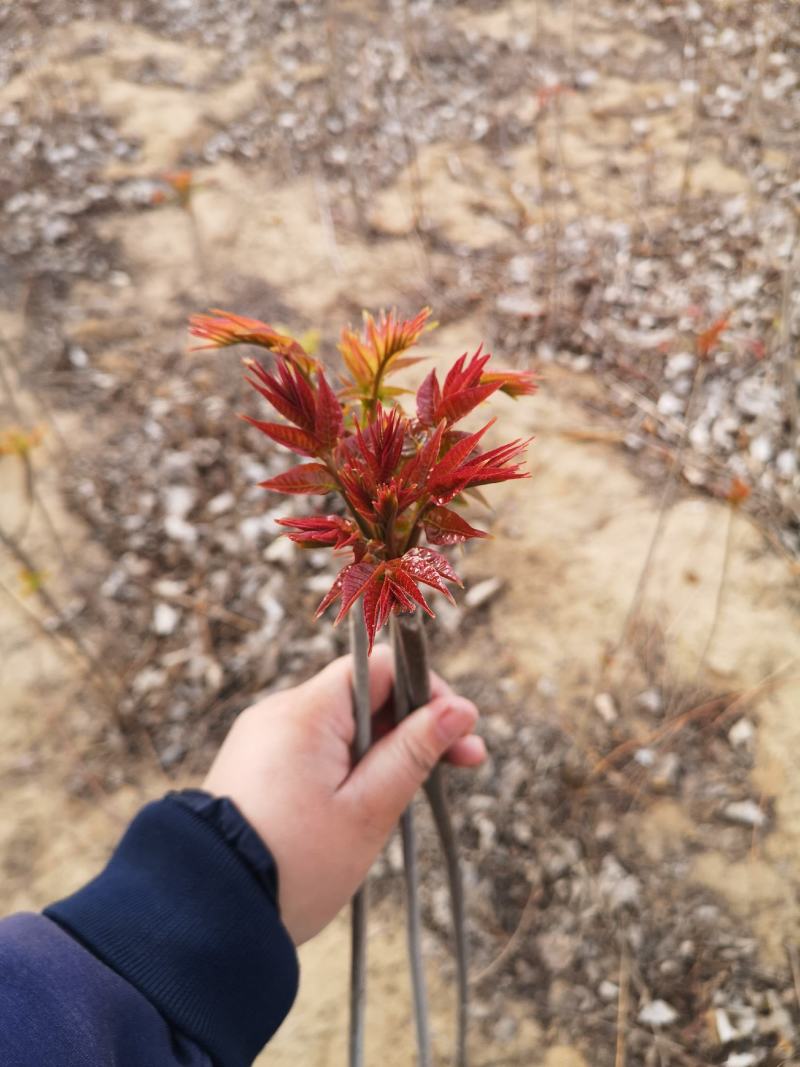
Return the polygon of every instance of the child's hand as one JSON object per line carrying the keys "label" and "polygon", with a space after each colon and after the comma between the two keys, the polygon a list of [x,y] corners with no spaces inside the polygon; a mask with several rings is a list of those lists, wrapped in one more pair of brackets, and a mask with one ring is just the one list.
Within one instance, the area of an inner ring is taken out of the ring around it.
{"label": "child's hand", "polygon": [[[486,756],[483,741],[472,733],[479,713],[472,703],[453,694],[443,681],[432,674],[432,701],[379,739],[351,774],[351,744],[355,733],[351,697],[351,657],[340,658],[303,685],[274,694],[243,712],[232,727],[203,785],[209,793],[230,797],[269,847],[278,865],[280,906],[283,921],[297,945],[318,933],[353,895],[412,797],[442,756],[461,767],[478,766]],[[386,706],[392,687],[392,659],[388,646],[377,646],[370,660],[370,696],[373,713]]]}

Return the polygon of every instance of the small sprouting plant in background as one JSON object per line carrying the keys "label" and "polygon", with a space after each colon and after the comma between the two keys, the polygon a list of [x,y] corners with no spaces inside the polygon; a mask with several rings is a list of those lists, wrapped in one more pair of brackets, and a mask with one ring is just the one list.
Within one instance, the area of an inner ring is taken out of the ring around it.
{"label": "small sprouting plant in background", "polygon": [[[343,329],[338,347],[344,366],[333,384],[326,366],[298,341],[263,322],[219,310],[191,317],[190,332],[210,350],[245,344],[268,349],[276,359],[270,370],[254,359],[246,359],[247,381],[281,417],[281,422],[242,417],[270,439],[303,457],[303,461],[261,484],[263,488],[286,494],[339,497],[340,510],[278,520],[294,543],[307,548],[329,547],[345,561],[317,611],[318,616],[337,603],[336,624],[349,614],[355,665],[354,703],[357,723],[357,759],[370,744],[366,660],[379,631],[392,620],[395,658],[395,713],[398,718],[429,700],[427,657],[420,613],[435,616],[424,593],[430,589],[452,599],[449,586],[462,583],[441,549],[488,535],[468,522],[459,509],[487,485],[528,477],[522,462],[529,440],[520,439],[485,449],[482,442],[494,420],[469,433],[460,422],[499,390],[514,398],[532,394],[537,386],[532,372],[489,369],[490,355],[481,350],[458,358],[443,379],[432,369],[414,394],[390,381],[396,373],[421,361],[419,356],[406,354],[432,326],[428,307],[411,319],[401,321],[392,311],[375,317],[365,312],[362,330]],[[437,768],[425,786],[445,855],[455,930],[459,988],[458,1065],[466,1065],[467,971],[463,892],[456,848],[441,776]],[[408,893],[408,920],[419,1056],[423,1067],[431,1061],[421,964],[419,911],[413,826],[409,810],[401,822]],[[352,983],[350,1063],[363,1063],[363,1006],[366,899],[363,888],[354,902],[354,950]]]}

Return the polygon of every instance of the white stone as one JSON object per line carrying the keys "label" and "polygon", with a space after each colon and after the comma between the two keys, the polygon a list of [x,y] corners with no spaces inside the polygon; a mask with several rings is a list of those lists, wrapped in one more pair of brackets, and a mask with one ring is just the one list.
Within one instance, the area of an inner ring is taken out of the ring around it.
{"label": "white stone", "polygon": [[669,1004],[665,1001],[657,999],[643,1006],[639,1012],[638,1017],[638,1021],[644,1025],[655,1027],[667,1026],[674,1022],[678,1017],[677,1011]]}
{"label": "white stone", "polygon": [[673,393],[667,391],[660,395],[657,406],[658,411],[662,414],[671,416],[681,414],[684,409],[684,401]]}
{"label": "white stone", "polygon": [[598,878],[598,886],[601,894],[606,900],[612,911],[629,904],[634,904],[638,901],[640,894],[640,882],[635,876],[626,871],[613,855],[604,856]]}
{"label": "white stone", "polygon": [[173,598],[186,593],[186,583],[172,579],[164,578],[156,581],[153,585],[153,591],[159,596],[166,598]]}
{"label": "white stone", "polygon": [[766,823],[767,818],[763,810],[755,801],[747,799],[742,801],[732,802],[724,808],[723,815],[730,822],[753,827],[761,827]]}
{"label": "white stone", "polygon": [[779,395],[776,387],[765,383],[759,379],[751,377],[743,379],[736,389],[735,400],[737,408],[743,413],[754,418],[772,413],[776,413],[779,409]]}
{"label": "white stone", "polygon": [[789,479],[793,477],[797,470],[797,457],[792,450],[787,449],[780,452],[776,458],[776,468],[778,473],[782,478]]}
{"label": "white stone", "polygon": [[165,670],[158,668],[146,667],[135,676],[132,685],[133,691],[138,694],[145,693],[162,687],[167,682],[167,675]]}
{"label": "white stone", "polygon": [[180,617],[180,613],[176,608],[169,604],[164,602],[160,602],[155,605],[153,615],[152,628],[154,633],[160,636],[168,636],[174,632],[178,624]]}
{"label": "white stone", "polygon": [[753,1067],[760,1062],[763,1057],[753,1052],[731,1052],[728,1056],[723,1067]]}
{"label": "white stone", "polygon": [[167,515],[164,521],[164,526],[165,532],[170,539],[187,545],[191,545],[197,542],[197,532],[193,526],[182,518],[175,515]]}
{"label": "white stone", "polygon": [[272,593],[265,589],[261,591],[258,597],[258,602],[264,614],[264,622],[262,628],[262,632],[266,631],[274,635],[277,631],[285,615],[285,610],[282,604]]}
{"label": "white stone", "polygon": [[504,584],[502,579],[494,577],[482,581],[471,587],[467,592],[464,598],[464,602],[467,607],[471,609],[475,609],[480,607],[492,600],[501,590]]}
{"label": "white stone", "polygon": [[446,634],[453,635],[457,633],[463,621],[463,612],[461,608],[458,604],[452,604],[442,598],[436,606],[436,618],[437,624]]}
{"label": "white stone", "polygon": [[530,281],[533,273],[534,266],[534,262],[531,257],[523,255],[515,255],[509,262],[508,268],[511,279],[516,283],[524,283]]}
{"label": "white stone", "polygon": [[542,315],[544,310],[542,304],[528,297],[510,293],[500,294],[496,302],[497,310],[505,314],[522,317],[537,317]]}
{"label": "white stone", "polygon": [[609,725],[617,721],[618,713],[613,698],[608,692],[598,693],[594,700],[594,705],[595,709],[605,723]]}
{"label": "white stone", "polygon": [[660,690],[654,686],[639,693],[636,699],[636,705],[651,714],[656,714],[662,710],[662,698]]}
{"label": "white stone", "polygon": [[163,488],[162,494],[164,509],[167,515],[185,519],[194,505],[196,498],[196,492],[193,488],[183,485],[176,485]]}
{"label": "white stone", "polygon": [[695,356],[688,352],[681,352],[675,354],[668,359],[665,365],[665,377],[669,379],[673,379],[689,372],[694,368],[696,361]]}
{"label": "white stone", "polygon": [[730,742],[733,747],[749,747],[753,741],[755,734],[755,730],[752,723],[747,718],[742,718],[733,725],[728,732],[728,737]]}
{"label": "white stone", "polygon": [[292,541],[288,537],[282,536],[278,536],[268,547],[263,553],[263,557],[266,561],[280,565],[288,565],[294,560],[296,553],[295,547]]}
{"label": "white stone", "polygon": [[117,567],[112,570],[108,576],[103,582],[100,588],[101,595],[105,597],[112,598],[122,589],[126,582],[127,576],[123,567]]}
{"label": "white stone", "polygon": [[263,515],[250,516],[243,519],[239,524],[239,532],[244,542],[251,546],[255,546],[263,536],[274,533],[274,520],[270,514],[261,514]]}
{"label": "white stone", "polygon": [[334,581],[334,576],[330,574],[319,573],[308,577],[304,582],[304,586],[308,591],[321,595],[327,593]]}
{"label": "white stone", "polygon": [[738,1032],[731,1022],[725,1009],[717,1008],[714,1013],[715,1024],[719,1041],[722,1044],[727,1044],[736,1039],[738,1035]]}
{"label": "white stone", "polygon": [[207,510],[210,515],[217,516],[224,514],[232,510],[235,504],[235,498],[232,492],[225,491],[212,498],[207,505]]}
{"label": "white stone", "polygon": [[751,440],[749,447],[749,452],[752,458],[758,462],[764,464],[768,462],[772,455],[773,448],[771,440],[767,434],[761,434]]}

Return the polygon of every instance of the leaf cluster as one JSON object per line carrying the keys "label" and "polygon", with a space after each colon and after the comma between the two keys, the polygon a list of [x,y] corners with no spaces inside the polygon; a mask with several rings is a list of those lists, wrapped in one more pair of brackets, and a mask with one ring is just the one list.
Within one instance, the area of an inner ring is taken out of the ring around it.
{"label": "leaf cluster", "polygon": [[263,488],[287,494],[339,495],[346,514],[326,514],[278,520],[293,541],[304,547],[326,546],[351,555],[317,610],[319,615],[335,602],[340,602],[337,623],[361,598],[370,645],[393,612],[413,612],[418,607],[433,615],[420,587],[426,586],[451,598],[446,582],[461,584],[453,568],[437,548],[488,535],[473,526],[456,510],[468,495],[487,485],[528,476],[521,462],[529,441],[519,439],[484,451],[480,444],[493,420],[474,432],[465,432],[456,425],[498,390],[514,397],[532,394],[537,386],[532,372],[487,371],[490,356],[480,348],[471,356],[461,355],[441,382],[433,369],[416,392],[413,415],[403,409],[400,398],[409,391],[385,383],[391,375],[420,361],[420,357],[406,355],[429,327],[430,309],[425,308],[412,319],[400,320],[393,311],[376,318],[365,312],[362,331],[342,330],[339,347],[344,366],[339,381],[332,384],[324,364],[309,354],[298,341],[263,322],[221,311],[191,317],[190,333],[206,342],[199,348],[221,348],[245,343],[267,349],[277,358],[270,370],[254,359],[245,360],[249,383],[284,421],[268,421],[242,416],[267,437],[307,460],[260,484]]}

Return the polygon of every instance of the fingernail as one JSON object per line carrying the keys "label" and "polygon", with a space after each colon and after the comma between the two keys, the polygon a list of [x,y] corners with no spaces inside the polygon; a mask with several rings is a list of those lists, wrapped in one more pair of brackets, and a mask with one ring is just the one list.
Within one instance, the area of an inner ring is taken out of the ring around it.
{"label": "fingernail", "polygon": [[442,742],[448,745],[470,731],[474,724],[477,717],[477,710],[471,702],[464,699],[456,699],[448,702],[438,715],[436,723],[436,728]]}

